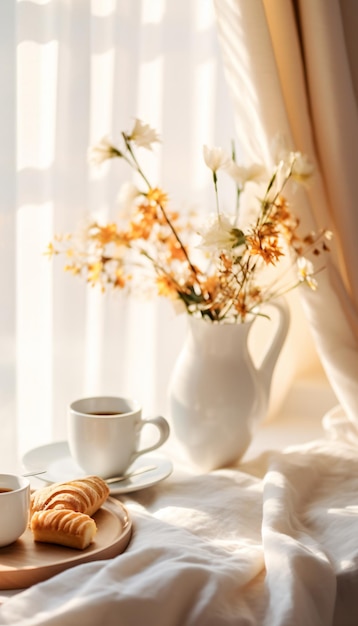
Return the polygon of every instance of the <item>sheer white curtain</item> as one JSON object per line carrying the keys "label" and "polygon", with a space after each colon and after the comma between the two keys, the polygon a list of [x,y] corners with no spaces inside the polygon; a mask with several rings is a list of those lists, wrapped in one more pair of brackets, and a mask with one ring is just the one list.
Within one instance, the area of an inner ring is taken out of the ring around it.
{"label": "sheer white curtain", "polygon": [[118,189],[131,173],[121,163],[112,163],[95,172],[88,168],[86,148],[106,134],[115,142],[122,130],[130,130],[135,116],[157,128],[163,142],[154,155],[144,154],[148,175],[167,190],[178,207],[192,205],[209,213],[214,209],[211,181],[202,159],[202,145],[229,145],[233,134],[233,116],[221,64],[212,2],[193,0],[4,0],[0,3],[1,79],[1,164],[0,279],[2,298],[0,331],[2,346],[0,362],[2,450],[18,452],[66,436],[66,405],[73,399],[87,394],[108,393],[136,395],[144,404],[146,414],[165,410],[166,384],[183,336],[185,319],[176,317],[169,303],[101,294],[64,272],[61,260],[50,261],[42,254],[55,233],[75,231],[89,213],[106,218],[116,217]]}

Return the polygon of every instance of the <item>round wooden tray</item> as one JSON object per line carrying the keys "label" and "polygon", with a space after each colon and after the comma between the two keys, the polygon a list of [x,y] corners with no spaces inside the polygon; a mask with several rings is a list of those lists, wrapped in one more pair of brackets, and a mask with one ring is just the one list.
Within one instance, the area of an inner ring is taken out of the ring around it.
{"label": "round wooden tray", "polygon": [[79,564],[86,562],[111,558],[125,551],[129,543],[132,532],[132,523],[128,513],[122,503],[110,496],[103,506],[93,517],[96,522],[97,530],[95,541],[87,548],[83,550],[77,550],[52,544],[36,543],[33,539],[32,533],[29,529],[14,543],[9,546],[0,548],[0,589],[18,589],[25,588],[42,581],[64,570]]}

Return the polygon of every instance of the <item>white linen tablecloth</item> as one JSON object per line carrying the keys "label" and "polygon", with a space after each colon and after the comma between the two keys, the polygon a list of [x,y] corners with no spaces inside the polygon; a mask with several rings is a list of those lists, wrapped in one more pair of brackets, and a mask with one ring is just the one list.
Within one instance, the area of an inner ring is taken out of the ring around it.
{"label": "white linen tablecloth", "polygon": [[0,624],[76,626],[80,623],[89,626],[259,626],[358,626],[358,456],[356,447],[340,441],[318,440],[311,443],[265,453],[235,469],[218,470],[205,475],[175,474],[162,483],[122,499],[129,511],[134,523],[134,535],[126,551],[114,559],[80,565],[4,600],[0,610]]}

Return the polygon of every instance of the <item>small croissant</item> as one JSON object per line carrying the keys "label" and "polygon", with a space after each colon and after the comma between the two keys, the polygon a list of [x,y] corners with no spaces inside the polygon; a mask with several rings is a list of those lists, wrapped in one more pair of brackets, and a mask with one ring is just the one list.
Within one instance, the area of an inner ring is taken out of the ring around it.
{"label": "small croissant", "polygon": [[94,476],[89,476],[80,479],[66,482],[52,484],[37,490],[31,495],[30,519],[35,512],[56,509],[61,509],[70,510],[92,516],[103,504],[109,495],[110,490],[107,484],[100,477]]}
{"label": "small croissant", "polygon": [[82,550],[89,546],[93,542],[97,529],[95,521],[88,515],[70,510],[62,509],[53,509],[49,510],[35,511],[32,516],[30,524],[34,539],[37,542],[53,543]]}

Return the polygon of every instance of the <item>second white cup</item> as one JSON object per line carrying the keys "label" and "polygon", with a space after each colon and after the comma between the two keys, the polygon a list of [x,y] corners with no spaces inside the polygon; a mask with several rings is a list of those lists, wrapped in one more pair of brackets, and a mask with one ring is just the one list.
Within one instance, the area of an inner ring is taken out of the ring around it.
{"label": "second white cup", "polygon": [[[87,473],[106,478],[123,475],[136,458],[160,447],[168,438],[170,433],[168,422],[161,416],[143,419],[141,407],[137,401],[129,398],[105,396],[100,396],[76,400],[70,406],[68,412],[68,441],[71,455],[77,464]],[[153,444],[139,450],[140,436],[143,428],[149,424],[153,425],[158,429],[159,436]]]}

